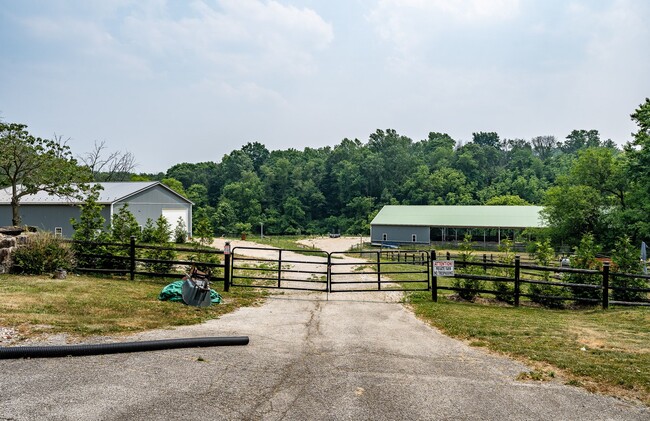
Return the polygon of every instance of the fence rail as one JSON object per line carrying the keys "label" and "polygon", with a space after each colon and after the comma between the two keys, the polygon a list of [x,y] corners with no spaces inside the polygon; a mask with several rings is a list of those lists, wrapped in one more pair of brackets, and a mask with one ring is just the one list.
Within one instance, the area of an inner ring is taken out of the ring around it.
{"label": "fence rail", "polygon": [[[455,260],[457,270],[451,279],[464,279],[485,282],[484,287],[468,288],[457,285],[443,285],[433,269],[437,251],[381,251],[363,250],[345,253],[364,258],[369,269],[360,273],[355,267],[361,263],[347,263],[337,259],[343,252],[331,253],[316,251],[310,254],[312,260],[283,259],[282,252],[291,250],[259,248],[254,250],[272,250],[278,253],[277,258],[254,257],[239,255],[234,257],[228,252],[211,249],[181,248],[137,244],[133,237],[129,243],[107,243],[72,242],[103,248],[107,253],[92,252],[80,253],[81,260],[94,262],[93,267],[80,266],[75,269],[80,272],[109,273],[127,275],[132,281],[137,276],[162,277],[168,278],[182,276],[194,265],[212,269],[211,282],[223,282],[223,291],[228,291],[230,286],[311,290],[326,292],[355,291],[354,289],[337,289],[332,286],[355,284],[374,284],[377,290],[387,290],[385,286],[401,282],[413,284],[413,288],[388,289],[407,291],[430,291],[432,300],[437,301],[439,291],[468,292],[506,296],[516,306],[520,305],[521,298],[536,300],[573,301],[583,303],[598,304],[607,309],[610,304],[629,306],[650,306],[650,275],[611,272],[609,262],[603,262],[602,270],[544,266],[523,262],[518,255],[511,264],[494,261],[484,254],[482,260],[474,261]],[[219,262],[190,259],[165,259],[142,256],[139,250],[170,251],[219,256]],[[551,289],[544,293],[530,291],[534,286],[560,288],[561,294]],[[389,276],[398,274],[418,277],[408,281],[394,281]],[[299,270],[284,266],[297,263],[312,265],[313,269]],[[642,280],[631,286],[619,282],[623,280]],[[579,275],[589,279],[583,283],[571,281]],[[500,283],[507,286],[502,291],[496,288]],[[452,261],[452,255],[448,252],[442,255]],[[360,280],[360,275],[375,278]],[[179,271],[180,267],[187,267],[184,272]],[[309,275],[309,277],[296,277],[296,275]]]}

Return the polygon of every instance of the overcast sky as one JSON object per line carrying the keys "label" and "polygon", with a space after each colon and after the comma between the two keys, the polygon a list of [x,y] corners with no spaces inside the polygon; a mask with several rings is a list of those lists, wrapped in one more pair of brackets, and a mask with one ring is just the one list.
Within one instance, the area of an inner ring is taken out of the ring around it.
{"label": "overcast sky", "polygon": [[188,1],[138,0],[0,0],[0,119],[27,124],[31,133],[41,137],[63,136],[76,155],[91,151],[94,141],[105,141],[110,150],[128,150],[136,156],[139,172],[159,172],[181,162],[220,161],[223,155],[254,140],[272,149],[336,146],[344,137],[366,140],[376,129],[392,128],[416,141],[425,138],[430,131],[445,132],[458,141],[467,142],[476,131],[496,131],[503,138],[530,138],[541,135],[555,135],[561,141],[572,129],[596,129],[620,145],[630,140],[635,127],[629,116],[650,94],[650,2],[646,0],[217,0]]}

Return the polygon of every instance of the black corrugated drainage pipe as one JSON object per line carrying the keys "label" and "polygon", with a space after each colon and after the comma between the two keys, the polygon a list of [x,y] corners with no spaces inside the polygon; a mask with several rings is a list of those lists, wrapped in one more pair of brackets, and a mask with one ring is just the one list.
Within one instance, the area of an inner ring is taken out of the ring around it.
{"label": "black corrugated drainage pipe", "polygon": [[46,346],[4,347],[0,347],[0,359],[35,358],[46,358],[76,356],[83,356],[122,353],[152,351],[182,348],[224,346],[247,345],[249,341],[249,336],[237,336],[235,337],[215,337],[187,338],[147,341],[98,344],[80,345]]}

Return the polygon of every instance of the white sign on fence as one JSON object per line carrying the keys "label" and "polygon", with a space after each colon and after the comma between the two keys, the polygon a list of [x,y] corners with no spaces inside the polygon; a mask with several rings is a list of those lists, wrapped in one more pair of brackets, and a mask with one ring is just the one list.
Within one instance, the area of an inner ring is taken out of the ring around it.
{"label": "white sign on fence", "polygon": [[437,260],[433,262],[433,276],[454,276],[454,260]]}

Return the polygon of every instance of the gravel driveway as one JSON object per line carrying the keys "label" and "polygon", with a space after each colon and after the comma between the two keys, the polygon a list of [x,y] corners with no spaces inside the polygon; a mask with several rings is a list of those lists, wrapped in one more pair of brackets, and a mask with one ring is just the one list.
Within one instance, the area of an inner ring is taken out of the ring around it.
{"label": "gravel driveway", "polygon": [[505,419],[599,420],[650,419],[650,409],[554,382],[524,382],[515,380],[518,374],[529,369],[522,364],[469,347],[462,342],[448,338],[419,320],[402,305],[385,298],[393,293],[339,293],[328,296],[324,293],[288,293],[272,296],[261,306],[242,309],[201,325],[149,332],[134,336],[133,340],[143,340],[187,337],[248,335],[251,343],[246,346],[162,351],[87,357],[0,361],[0,420],[65,420],[256,419],[327,420],[462,419],[500,420]]}

